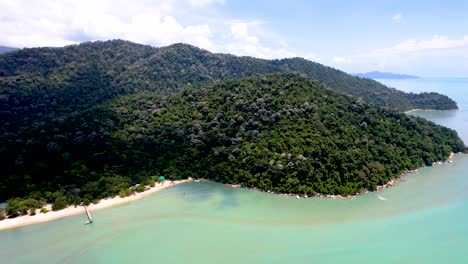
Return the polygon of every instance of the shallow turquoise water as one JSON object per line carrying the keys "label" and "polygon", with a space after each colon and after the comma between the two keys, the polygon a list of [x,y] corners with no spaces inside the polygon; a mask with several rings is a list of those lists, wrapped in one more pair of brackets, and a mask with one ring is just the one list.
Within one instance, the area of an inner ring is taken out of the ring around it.
{"label": "shallow turquoise water", "polygon": [[[468,263],[468,155],[457,155],[453,163],[423,169],[395,187],[349,200],[315,199],[299,199],[240,189],[233,189],[212,182],[191,183],[168,189],[129,204],[93,212],[94,224],[85,226],[86,217],[82,215],[0,232],[0,259],[6,263],[230,263],[462,263]],[[468,115],[463,106],[468,100],[461,100],[451,94],[457,89],[462,99],[466,95],[462,88],[448,85],[442,92],[458,100],[463,110],[452,112],[417,112],[413,113],[457,129],[467,143]],[[411,89],[413,80],[404,80],[391,85],[400,89]],[[434,83],[419,78],[419,82]]]}

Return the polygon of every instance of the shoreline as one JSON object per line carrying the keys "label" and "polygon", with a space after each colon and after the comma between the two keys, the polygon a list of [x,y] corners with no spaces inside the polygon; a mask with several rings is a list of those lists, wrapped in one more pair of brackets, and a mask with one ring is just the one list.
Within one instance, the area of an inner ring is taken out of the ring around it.
{"label": "shoreline", "polygon": [[[403,181],[407,181],[403,179],[413,173],[417,173],[422,168],[427,167],[425,164],[413,170],[405,170],[402,174],[383,185],[378,185],[374,191],[370,191],[366,189],[360,192],[353,195],[346,195],[348,196],[340,195],[334,195],[317,193],[312,196],[305,195],[292,193],[279,193],[272,191],[268,190],[264,190],[254,187],[253,188],[247,187],[243,187],[239,184],[223,184],[226,186],[233,188],[239,188],[263,192],[276,195],[283,196],[296,197],[297,199],[304,198],[320,198],[341,199],[345,200],[349,199],[353,199],[359,196],[367,194],[371,192],[378,192],[393,186],[397,184],[398,182]],[[453,163],[453,159],[456,154],[452,151],[445,161],[437,161],[432,164],[432,166],[442,165],[444,163]],[[466,154],[463,152],[459,152],[458,155]]]}
{"label": "shoreline", "polygon": [[457,111],[461,109],[459,108],[457,109],[448,109],[444,110],[430,109],[413,109],[406,111],[403,112],[404,114],[418,111],[425,111],[442,112],[448,112]]}
{"label": "shoreline", "polygon": [[[38,223],[40,223],[80,214],[85,214],[84,205],[76,206],[72,205],[57,211],[52,211],[50,203],[44,207],[49,211],[45,214],[40,212],[40,209],[36,209],[36,214],[32,216],[28,214],[12,218],[7,218],[3,220],[0,220],[0,231]],[[125,197],[116,196],[112,198],[106,198],[101,200],[96,204],[91,204],[87,206],[90,211],[98,210],[127,203],[147,196],[154,193],[167,188],[181,184],[191,182],[194,180],[190,178],[185,180],[173,181],[165,181],[162,183],[156,183],[154,187],[148,187],[149,189],[143,192],[137,193],[133,193],[132,195]]]}
{"label": "shoreline", "polygon": [[[29,214],[12,218],[7,218],[3,220],[0,220],[0,231],[38,223],[40,223],[62,218],[75,215],[84,214],[85,210],[83,205],[77,206],[69,206],[61,210],[55,211],[51,210],[51,204],[49,204],[44,207],[49,211],[45,214],[40,212],[40,209],[36,209],[36,215],[30,216]],[[427,166],[423,165],[413,170],[404,171],[402,174],[386,183],[386,184],[377,186],[375,191],[364,190],[353,195],[334,195],[317,193],[313,196],[294,193],[279,193],[268,190],[264,190],[257,188],[242,187],[240,184],[223,184],[226,186],[233,188],[239,188],[262,192],[282,196],[296,197],[297,199],[304,198],[314,198],[347,199],[353,199],[359,196],[367,194],[371,192],[378,192],[395,185],[400,181],[404,181],[404,177],[408,176],[413,173],[417,173],[422,168]],[[98,210],[127,203],[147,196],[163,189],[185,183],[205,181],[207,179],[195,179],[190,178],[185,180],[173,181],[165,181],[162,183],[156,183],[154,187],[146,186],[150,189],[140,193],[133,193],[132,195],[125,197],[116,196],[112,198],[106,198],[101,200],[96,204],[91,204],[87,206],[90,211]],[[434,166],[440,165],[444,163],[452,163],[455,153],[451,152],[445,161],[437,161],[432,164]],[[459,155],[466,153],[460,152]]]}

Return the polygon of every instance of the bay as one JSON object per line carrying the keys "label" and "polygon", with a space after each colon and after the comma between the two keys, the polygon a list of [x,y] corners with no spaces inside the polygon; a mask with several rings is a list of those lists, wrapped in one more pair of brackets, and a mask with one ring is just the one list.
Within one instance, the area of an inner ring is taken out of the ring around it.
{"label": "bay", "polygon": [[[76,216],[0,232],[0,259],[12,263],[235,263],[438,263],[468,263],[468,186],[468,155],[456,155],[453,163],[424,168],[401,181],[394,187],[348,200],[337,200],[321,198],[299,199],[240,189],[233,189],[220,184],[209,182],[191,183],[177,186],[128,204],[93,212],[94,224],[85,226],[86,216]],[[456,100],[461,109],[457,111],[416,111],[410,113],[456,129],[464,141],[468,142],[468,97],[464,89],[468,84],[468,79],[421,78],[408,80],[378,80],[388,85],[406,91],[436,91],[447,95]]]}

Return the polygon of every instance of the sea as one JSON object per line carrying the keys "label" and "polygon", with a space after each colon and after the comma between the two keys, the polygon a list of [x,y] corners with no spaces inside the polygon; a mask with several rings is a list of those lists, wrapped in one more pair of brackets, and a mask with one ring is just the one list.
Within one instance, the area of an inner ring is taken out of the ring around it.
{"label": "sea", "polygon": [[[468,155],[456,155],[453,163],[445,163],[439,166],[426,167],[400,181],[397,185],[379,192],[370,193],[351,200],[338,200],[323,198],[299,199],[243,189],[234,189],[214,182],[202,182],[179,185],[127,204],[92,212],[95,223],[88,225],[82,224],[87,220],[85,214],[8,230],[0,231],[0,263],[160,263],[360,263],[468,263]],[[408,92],[434,91],[447,95],[457,101],[460,111],[415,111],[408,114],[420,116],[458,131],[464,142],[468,144],[468,78],[421,78],[402,80],[377,80],[392,87]]]}

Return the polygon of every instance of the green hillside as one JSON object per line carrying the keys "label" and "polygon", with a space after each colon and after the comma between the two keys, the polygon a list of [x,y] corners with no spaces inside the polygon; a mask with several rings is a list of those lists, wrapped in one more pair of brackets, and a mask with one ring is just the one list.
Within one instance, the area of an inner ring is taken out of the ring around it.
{"label": "green hillside", "polygon": [[372,105],[397,109],[403,111],[413,109],[457,109],[456,103],[447,97],[436,93],[408,94],[385,86],[373,80],[357,78],[332,68],[300,58],[277,60],[266,60],[222,54],[215,54],[186,44],[176,44],[161,48],[156,48],[120,40],[100,42],[92,42],[58,48],[40,48],[24,49],[0,55],[0,117],[4,122],[4,131],[16,133],[22,129],[58,118],[64,118],[71,114],[75,114],[120,95],[148,92],[167,94],[189,87],[212,83],[223,80],[280,72],[296,72],[311,79],[316,80],[332,89],[361,98]]}
{"label": "green hillside", "polygon": [[148,183],[153,175],[164,175],[170,179],[201,178],[280,192],[312,195],[317,192],[329,194],[352,194],[367,189],[372,190],[407,170],[447,158],[450,152],[464,151],[465,147],[456,132],[420,118],[411,117],[393,110],[374,107],[359,99],[330,90],[317,82],[292,74],[275,74],[264,76],[228,81],[189,89],[165,96],[151,93],[122,96],[94,108],[72,116],[64,120],[55,120],[44,126],[36,126],[18,135],[1,136],[5,143],[0,158],[7,164],[0,182],[0,199],[28,196],[35,199],[46,199],[50,202],[78,203],[129,192],[129,186],[136,183]]}
{"label": "green hillside", "polygon": [[151,183],[153,175],[164,175],[172,179],[195,177],[288,193],[313,194],[317,192],[329,194],[351,194],[367,189],[371,190],[397,176],[403,171],[446,158],[451,151],[462,151],[466,148],[455,131],[398,112],[415,108],[430,109],[457,109],[456,103],[447,97],[436,93],[409,94],[389,88],[375,81],[354,77],[338,70],[299,58],[276,60],[268,60],[213,53],[185,44],[156,48],[120,40],[86,43],[59,48],[43,48],[23,49],[0,55],[0,155],[3,171],[0,177],[0,201],[16,197],[27,197],[9,201],[8,215],[22,214],[44,202],[56,203],[56,209],[71,203],[77,204],[119,194],[128,196],[130,186],[137,183]]}

